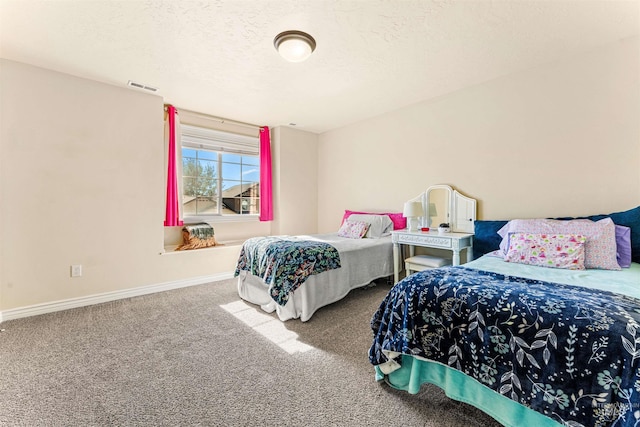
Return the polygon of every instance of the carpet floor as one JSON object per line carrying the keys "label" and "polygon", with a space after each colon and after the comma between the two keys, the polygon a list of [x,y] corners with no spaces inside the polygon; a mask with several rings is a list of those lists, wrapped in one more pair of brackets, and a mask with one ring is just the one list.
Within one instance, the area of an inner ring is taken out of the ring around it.
{"label": "carpet floor", "polygon": [[395,390],[383,383],[376,382],[367,356],[372,337],[368,322],[391,286],[385,283],[352,291],[345,299],[317,311],[309,322],[291,321],[283,322],[238,298],[235,281],[228,280],[59,312],[3,322],[0,334],[0,426],[386,426],[390,425],[448,427],[499,426],[496,421],[473,407],[447,398],[439,388],[426,384],[417,395]]}

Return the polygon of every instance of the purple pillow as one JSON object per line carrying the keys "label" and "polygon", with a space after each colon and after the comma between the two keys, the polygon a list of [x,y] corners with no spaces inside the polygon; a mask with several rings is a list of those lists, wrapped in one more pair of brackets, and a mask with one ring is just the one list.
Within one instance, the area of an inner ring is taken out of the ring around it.
{"label": "purple pillow", "polygon": [[616,248],[617,249],[616,258],[618,263],[620,267],[625,268],[630,268],[632,259],[631,240],[631,229],[628,227],[615,224],[615,228]]}

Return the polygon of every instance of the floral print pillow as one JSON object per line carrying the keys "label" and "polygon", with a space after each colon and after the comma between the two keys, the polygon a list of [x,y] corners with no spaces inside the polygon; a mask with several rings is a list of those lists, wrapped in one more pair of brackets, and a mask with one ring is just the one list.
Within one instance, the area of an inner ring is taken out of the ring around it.
{"label": "floral print pillow", "polygon": [[504,261],[544,267],[557,268],[575,270],[585,270],[585,244],[587,239],[585,236],[577,234],[547,234],[511,233],[507,254],[504,259]]}
{"label": "floral print pillow", "polygon": [[585,236],[587,240],[585,247],[585,268],[592,269],[621,270],[617,258],[616,229],[611,218],[605,218],[598,221],[594,221],[587,219],[563,220],[541,219],[513,219],[498,232],[503,238],[500,247],[505,255],[509,245],[511,233],[524,233],[554,235],[567,235],[571,234]]}
{"label": "floral print pillow", "polygon": [[369,224],[365,222],[361,221],[345,221],[340,228],[338,232],[338,236],[347,238],[358,239],[362,238],[366,234],[369,229]]}

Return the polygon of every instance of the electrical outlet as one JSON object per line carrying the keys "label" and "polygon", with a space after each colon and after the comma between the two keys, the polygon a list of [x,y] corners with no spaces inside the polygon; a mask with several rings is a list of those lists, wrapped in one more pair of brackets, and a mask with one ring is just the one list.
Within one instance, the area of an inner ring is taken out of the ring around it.
{"label": "electrical outlet", "polygon": [[82,276],[82,265],[71,265],[71,277],[78,277]]}

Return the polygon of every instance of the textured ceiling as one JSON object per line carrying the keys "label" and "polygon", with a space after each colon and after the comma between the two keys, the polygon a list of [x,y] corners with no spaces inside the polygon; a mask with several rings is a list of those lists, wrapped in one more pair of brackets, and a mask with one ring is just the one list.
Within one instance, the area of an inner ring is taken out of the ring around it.
{"label": "textured ceiling", "polygon": [[[168,102],[183,108],[250,123],[273,126],[295,123],[299,129],[320,133],[489,80],[587,50],[640,33],[640,0],[554,0],[453,1],[449,0],[273,0],[141,1],[85,0],[64,1],[0,0],[0,53],[2,57],[124,87],[129,79],[159,88],[158,94]],[[289,64],[276,54],[272,38],[283,30],[305,30],[317,40],[317,49],[308,61]]]}

